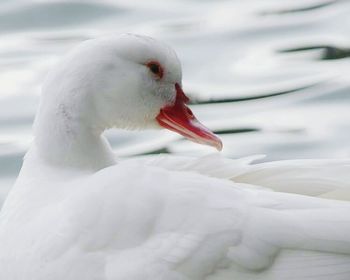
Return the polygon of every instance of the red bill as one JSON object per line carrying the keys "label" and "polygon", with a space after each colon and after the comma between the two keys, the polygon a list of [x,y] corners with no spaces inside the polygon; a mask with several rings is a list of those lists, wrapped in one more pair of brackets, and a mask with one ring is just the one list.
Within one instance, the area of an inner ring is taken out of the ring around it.
{"label": "red bill", "polygon": [[157,115],[156,119],[161,126],[165,128],[178,133],[190,140],[197,143],[202,144],[209,145],[215,147],[218,151],[222,150],[222,143],[219,137],[217,136],[202,124],[198,121],[190,109],[186,104],[188,103],[189,99],[185,94],[179,84],[175,83],[176,93],[176,98],[174,104],[165,107],[161,109],[159,114]]}

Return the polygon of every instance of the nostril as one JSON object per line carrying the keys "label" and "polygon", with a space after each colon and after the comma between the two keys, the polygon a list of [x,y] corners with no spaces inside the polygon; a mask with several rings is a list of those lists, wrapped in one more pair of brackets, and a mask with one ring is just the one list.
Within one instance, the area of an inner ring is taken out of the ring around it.
{"label": "nostril", "polygon": [[194,116],[191,110],[187,107],[186,108],[186,112],[189,117],[193,118]]}

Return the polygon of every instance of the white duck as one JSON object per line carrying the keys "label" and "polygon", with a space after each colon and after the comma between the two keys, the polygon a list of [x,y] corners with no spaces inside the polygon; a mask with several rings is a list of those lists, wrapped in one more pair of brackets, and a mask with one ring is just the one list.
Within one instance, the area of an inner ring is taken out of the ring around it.
{"label": "white duck", "polygon": [[175,131],[194,141],[221,148],[221,141],[197,121],[186,105],[187,99],[181,88],[181,64],[172,49],[150,38],[128,34],[87,41],[74,50],[50,74],[43,88],[42,102],[35,123],[35,140],[26,157],[18,179],[3,207],[0,220],[0,280],[156,280],[291,279],[350,280],[350,202],[271,191],[261,185],[289,192],[313,195],[341,195],[349,186],[349,161],[297,161],[249,165],[251,159],[229,160],[214,156],[198,159],[167,156],[134,159],[116,162],[107,141],[101,134],[107,128],[141,129],[161,126]]}

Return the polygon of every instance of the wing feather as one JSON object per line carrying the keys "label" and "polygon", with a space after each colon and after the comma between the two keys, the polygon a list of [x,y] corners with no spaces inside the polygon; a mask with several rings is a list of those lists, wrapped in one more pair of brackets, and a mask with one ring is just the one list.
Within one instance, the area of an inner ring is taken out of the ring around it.
{"label": "wing feather", "polygon": [[[163,280],[195,280],[206,279],[210,280],[239,279],[251,280],[310,279],[337,279],[342,280],[349,276],[349,271],[345,268],[350,259],[350,206],[349,202],[272,191],[247,184],[242,178],[252,178],[258,181],[257,172],[272,172],[273,168],[263,164],[260,170],[258,166],[247,164],[248,160],[237,162],[236,179],[241,178],[244,184],[197,174],[206,172],[204,167],[190,170],[188,166],[182,171],[184,164],[181,160],[177,162],[177,171],[167,170],[174,162],[158,167],[164,161],[156,159],[145,166],[144,162],[128,161],[117,166],[118,172],[111,170],[100,171],[99,175],[104,177],[105,186],[93,193],[93,200],[98,201],[97,193],[102,193],[100,205],[108,206],[108,213],[123,213],[122,217],[130,217],[130,221],[122,221],[134,231],[123,229],[125,240],[136,240],[128,243],[137,245],[119,250],[112,233],[109,235],[116,249],[108,252],[107,280],[121,279],[136,280],[152,279]],[[116,221],[106,221],[98,227],[98,222],[91,220],[91,231],[95,231],[102,226],[109,226]],[[311,167],[305,167],[306,176],[316,176]],[[126,186],[117,189],[114,183],[126,181],[130,183]],[[148,236],[144,241],[139,237]],[[313,164],[318,168],[324,165]],[[138,234],[145,230],[147,234]],[[111,177],[106,180],[106,174]],[[101,178],[95,178],[99,183]],[[290,267],[293,273],[287,271]],[[218,171],[213,175],[220,175]],[[122,202],[116,203],[119,198]]]}

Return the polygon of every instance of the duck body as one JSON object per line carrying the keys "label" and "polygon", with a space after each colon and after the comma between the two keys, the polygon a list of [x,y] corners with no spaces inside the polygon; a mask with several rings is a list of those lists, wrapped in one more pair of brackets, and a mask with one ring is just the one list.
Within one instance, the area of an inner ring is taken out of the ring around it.
{"label": "duck body", "polygon": [[[1,243],[1,261],[1,277],[15,279],[97,279],[188,279],[173,268],[193,254],[198,254],[198,260],[193,262],[200,266],[204,258],[208,262],[218,263],[223,257],[225,244],[238,243],[238,233],[244,217],[242,202],[252,194],[238,189],[232,189],[232,182],[207,177],[191,172],[172,171],[154,166],[145,166],[135,163],[123,162],[91,174],[69,174],[65,179],[63,173],[59,182],[48,174],[58,174],[55,170],[40,169],[37,179],[30,182],[36,186],[36,192],[31,191],[29,186],[18,181],[2,212],[0,237]],[[219,237],[219,242],[201,250],[214,250],[213,255],[199,250],[205,243],[207,233]],[[202,277],[213,269],[207,267],[194,278]],[[226,195],[217,198],[217,189]],[[220,234],[224,239],[220,241]],[[210,249],[214,245],[218,247]]]}
{"label": "duck body", "polygon": [[[350,227],[350,204],[346,202],[275,192],[263,187],[203,175],[204,170],[172,170],[142,161],[132,160],[119,163],[93,173],[74,172],[49,168],[38,163],[36,171],[24,166],[21,174],[1,213],[0,236],[1,251],[0,255],[1,279],[101,279],[105,280],[120,279],[140,280],[145,279],[215,279],[279,279],[288,272],[290,263],[296,267],[289,279],[324,279],[323,274],[333,273],[335,279],[346,279],[349,275],[345,268],[350,265],[350,242],[347,233]],[[232,172],[234,180],[253,174],[252,166],[238,161]],[[208,165],[219,165],[220,158],[210,157],[201,161],[209,160]],[[25,161],[31,162],[34,158],[29,155]],[[263,166],[259,172],[267,169]]]}
{"label": "duck body", "polygon": [[[125,35],[86,43],[68,56],[49,77],[43,89],[43,99],[35,124],[35,140],[25,158],[21,172],[1,211],[0,218],[0,279],[15,280],[152,280],[220,280],[327,279],[342,280],[350,279],[350,202],[315,197],[341,191],[349,192],[349,161],[308,161],[250,165],[254,158],[230,160],[215,156],[197,159],[172,156],[163,156],[116,160],[102,132],[113,125],[123,128],[144,128],[159,125],[177,132],[194,141],[221,148],[219,139],[199,123],[185,104],[187,99],[181,88],[179,64],[176,55],[168,48],[147,37]],[[125,105],[134,105],[135,110],[127,111]],[[131,90],[125,92],[127,84]]]}

